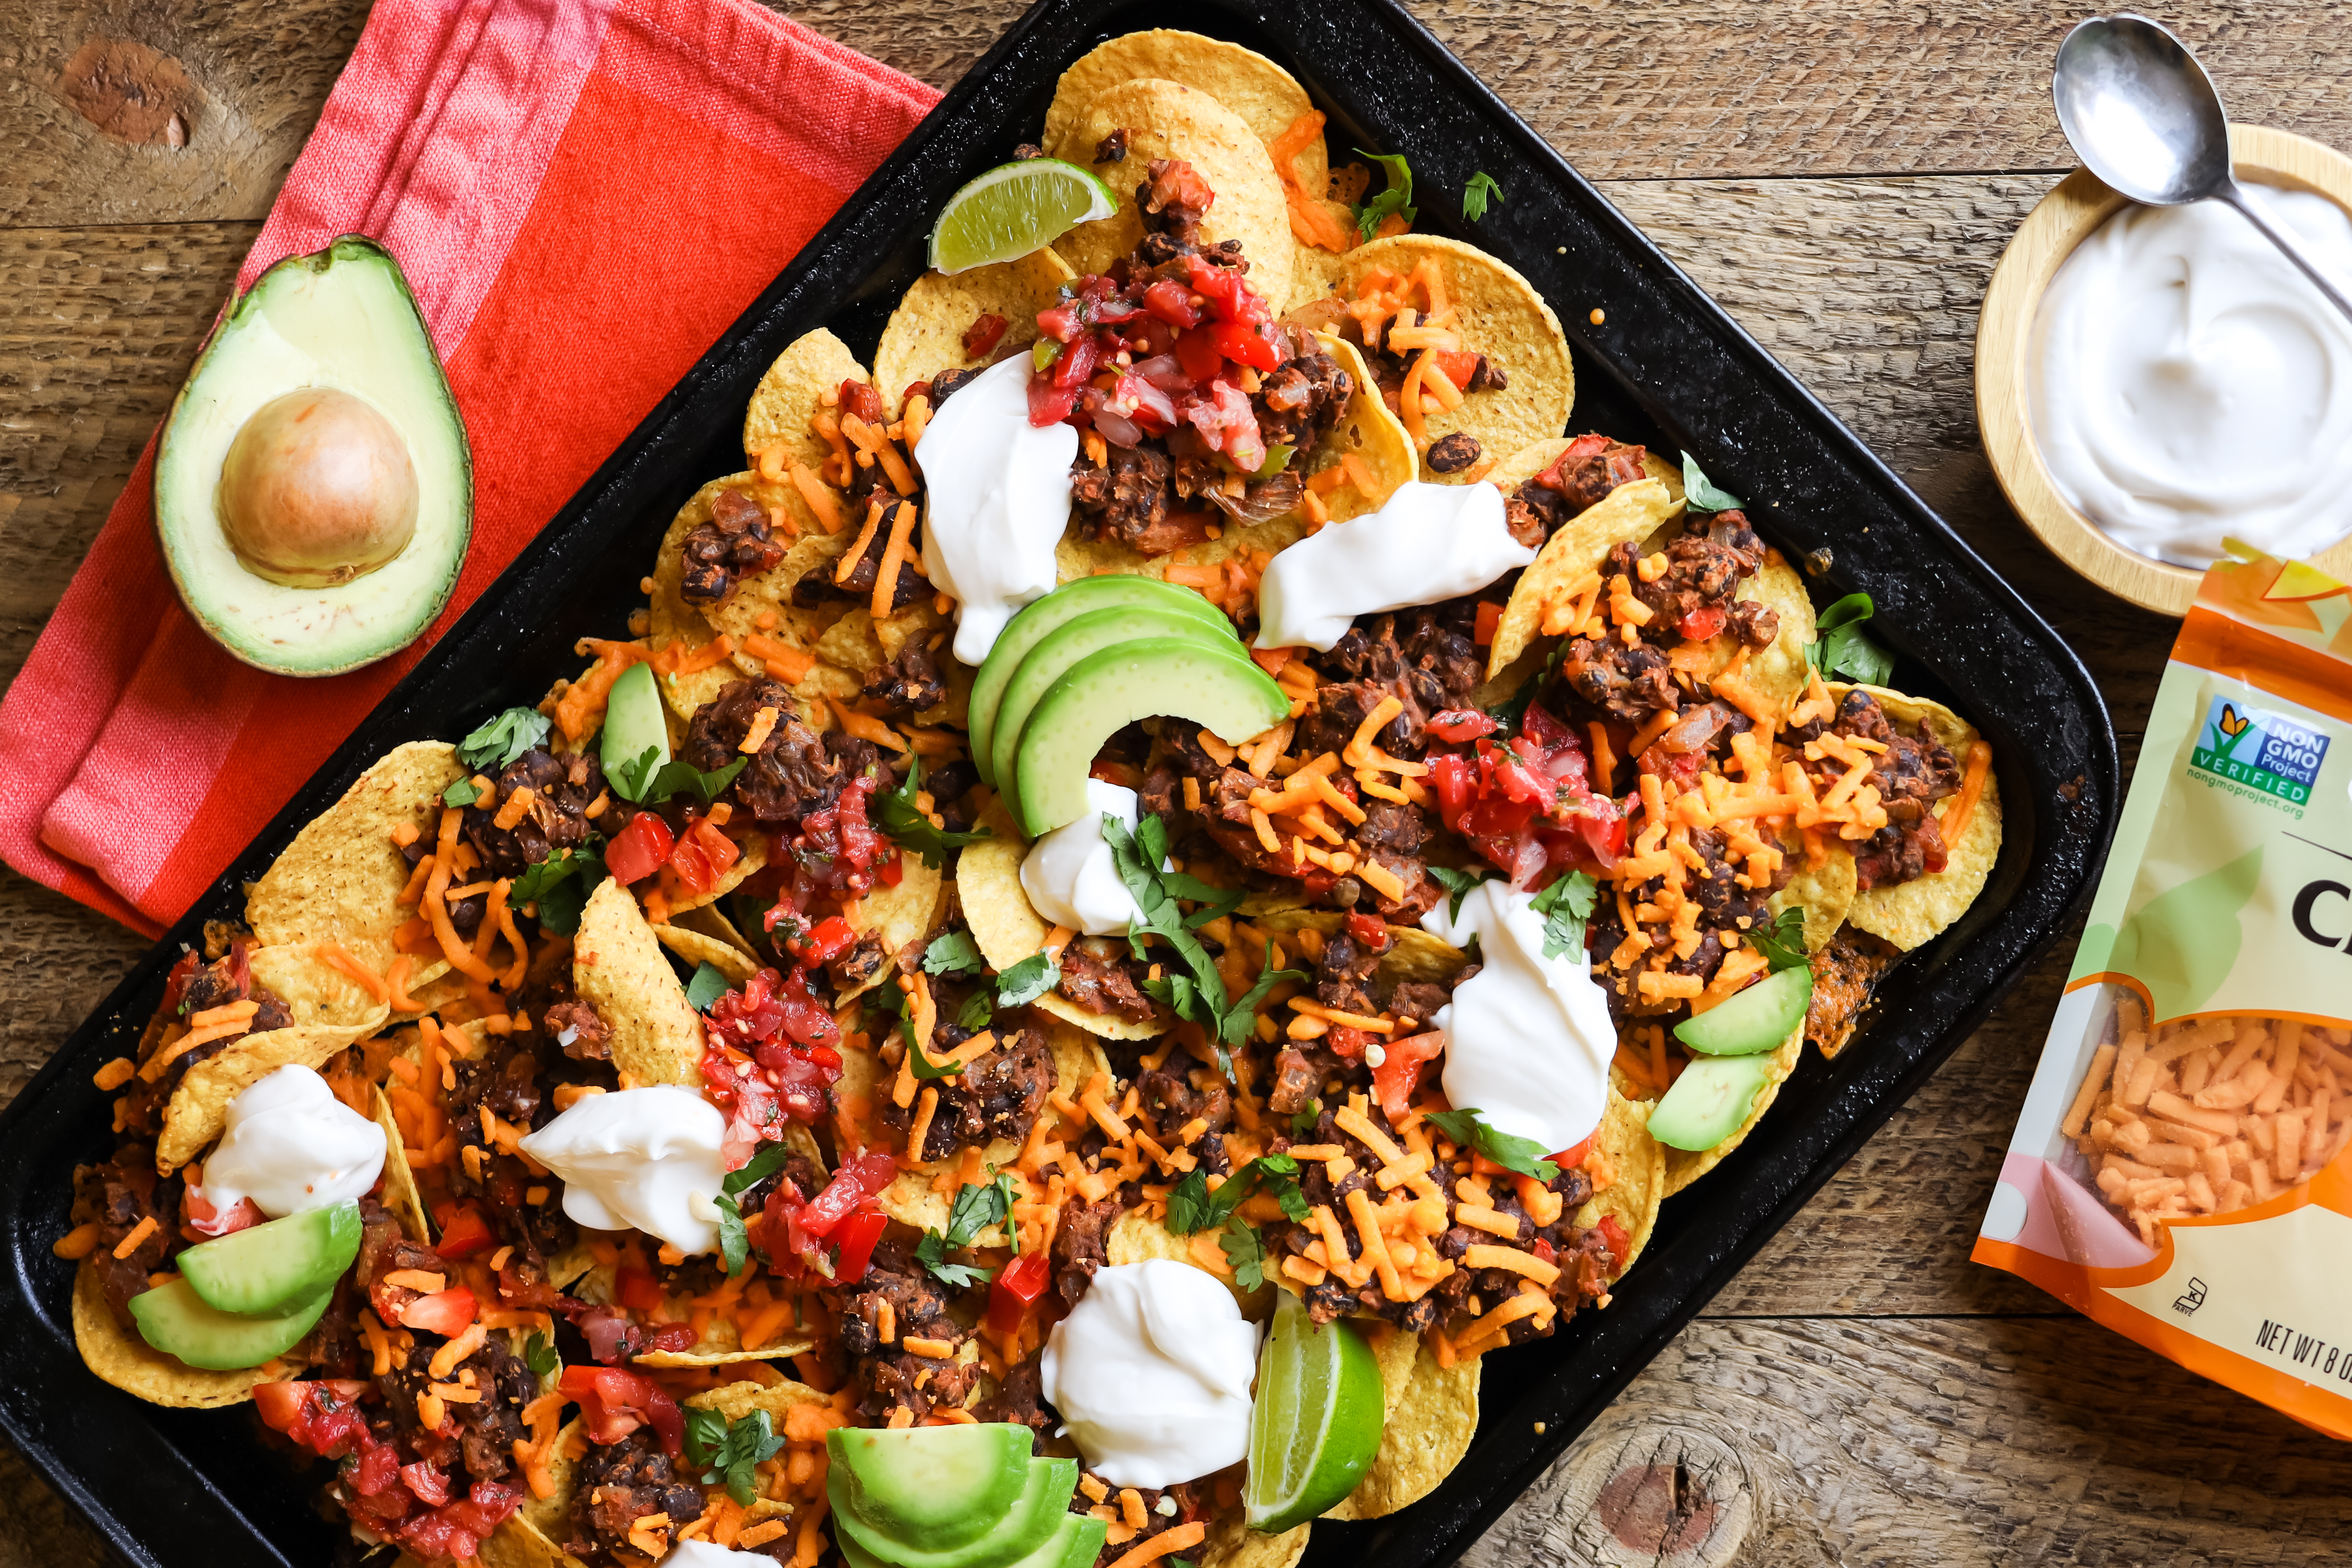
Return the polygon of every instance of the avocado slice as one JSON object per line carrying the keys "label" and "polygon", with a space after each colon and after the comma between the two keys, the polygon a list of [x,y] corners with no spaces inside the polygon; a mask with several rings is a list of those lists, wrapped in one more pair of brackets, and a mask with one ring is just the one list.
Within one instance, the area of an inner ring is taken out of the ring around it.
{"label": "avocado slice", "polygon": [[1118,644],[1150,637],[1172,637],[1223,650],[1241,658],[1247,657],[1237,638],[1224,637],[1188,616],[1150,607],[1132,606],[1093,611],[1077,616],[1049,632],[1030,649],[1005,685],[993,721],[990,745],[996,788],[1008,796],[1016,795],[1017,752],[1022,731],[1036,701],[1064,672],[1088,655]]}
{"label": "avocado slice", "polygon": [[1698,1057],[1690,1063],[1652,1110],[1647,1128],[1656,1141],[1670,1147],[1695,1152],[1708,1150],[1735,1133],[1746,1121],[1757,1094],[1768,1081],[1771,1068],[1771,1057],[1759,1053],[1750,1055]]}
{"label": "avocado slice", "polygon": [[265,1318],[231,1315],[205,1304],[184,1277],[131,1298],[127,1305],[145,1342],[191,1366],[209,1370],[236,1370],[258,1366],[291,1348],[313,1327],[332,1298],[332,1284],[283,1316]]}
{"label": "avocado slice", "polygon": [[1740,991],[1706,1013],[1684,1020],[1674,1028],[1676,1038],[1692,1051],[1713,1057],[1731,1057],[1768,1051],[1778,1047],[1806,1015],[1813,987],[1810,967],[1792,964]]}
{"label": "avocado slice", "polygon": [[[1108,1531],[1108,1521],[1079,1513],[1066,1512],[1050,1535],[1030,1553],[1001,1568],[1091,1568],[1101,1554]],[[867,1552],[845,1531],[839,1531],[835,1540],[848,1568],[896,1568],[894,1564]]]}
{"label": "avocado slice", "polygon": [[1206,628],[1239,640],[1230,620],[1196,592],[1139,574],[1116,573],[1080,578],[1061,586],[1021,609],[1002,631],[975,676],[968,704],[970,749],[983,783],[994,787],[997,783],[992,748],[994,722],[1003,691],[1029,650],[1057,627],[1091,611],[1122,608],[1157,608],[1195,618]]}
{"label": "avocado slice", "polygon": [[990,1528],[1029,1486],[1032,1435],[1028,1427],[1005,1422],[896,1429],[837,1429],[827,1436],[832,1464],[847,1477],[846,1495],[838,1509],[859,1518],[882,1538],[928,1551],[940,1551],[965,1544]]}
{"label": "avocado slice", "polygon": [[962,1544],[942,1550],[929,1550],[894,1540],[867,1523],[856,1511],[847,1466],[838,1464],[828,1468],[828,1497],[837,1525],[837,1539],[853,1540],[873,1558],[903,1568],[996,1568],[1021,1562],[1055,1533],[1076,1489],[1080,1467],[1074,1458],[1029,1459],[1025,1486],[1018,1498],[1005,1510],[983,1520],[987,1529]]}
{"label": "avocado slice", "polygon": [[665,709],[650,665],[637,662],[624,671],[609,690],[599,760],[607,779],[615,778],[621,763],[634,764],[650,747],[656,753],[644,778],[647,781],[671,760]]}
{"label": "avocado slice", "polygon": [[1018,762],[1012,779],[1025,832],[1032,839],[1076,819],[1087,811],[1085,784],[1100,746],[1118,730],[1144,717],[1168,714],[1204,727],[1231,745],[1261,733],[1287,717],[1291,704],[1280,687],[1245,654],[1210,643],[1167,637],[1147,637],[1106,647],[1073,664],[1036,701],[1020,735]]}
{"label": "avocado slice", "polygon": [[312,254],[285,258],[264,272],[216,325],[174,402],[162,435],[153,479],[157,532],[173,583],[193,617],[234,657],[262,668],[302,677],[337,674],[390,655],[424,632],[446,603],[467,552],[473,516],[472,467],[467,436],[430,336],[395,259],[373,240],[348,236]]}
{"label": "avocado slice", "polygon": [[346,1202],[288,1215],[184,1248],[175,1261],[198,1299],[217,1310],[249,1318],[272,1318],[293,1312],[332,1286],[356,1258],[363,1232],[357,1202]]}

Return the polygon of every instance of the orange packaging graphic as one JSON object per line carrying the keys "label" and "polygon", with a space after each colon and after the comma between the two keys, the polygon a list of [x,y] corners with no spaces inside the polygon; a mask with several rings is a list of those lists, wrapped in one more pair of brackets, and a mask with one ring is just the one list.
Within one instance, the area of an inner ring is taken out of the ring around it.
{"label": "orange packaging graphic", "polygon": [[2207,574],[2173,649],[2091,919],[1971,1256],[2026,1279],[2154,1351],[2338,1438],[2352,1438],[2352,590],[2304,564],[2276,561],[2237,546]]}

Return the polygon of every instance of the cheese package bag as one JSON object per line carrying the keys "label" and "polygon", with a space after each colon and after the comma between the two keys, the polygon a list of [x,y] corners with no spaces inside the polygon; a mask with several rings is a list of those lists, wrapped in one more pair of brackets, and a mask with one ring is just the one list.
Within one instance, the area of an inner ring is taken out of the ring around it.
{"label": "cheese package bag", "polygon": [[2352,590],[2304,564],[2270,559],[2236,543],[2207,574],[2174,647],[2086,930],[1972,1256],[2022,1277],[2162,1355],[2338,1438],[2352,1438]]}

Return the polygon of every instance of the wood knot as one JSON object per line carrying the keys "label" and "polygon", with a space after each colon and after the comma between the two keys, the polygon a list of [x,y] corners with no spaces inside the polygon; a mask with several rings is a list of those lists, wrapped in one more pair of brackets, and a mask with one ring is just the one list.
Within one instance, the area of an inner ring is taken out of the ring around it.
{"label": "wood knot", "polygon": [[1731,1447],[1712,1436],[1668,1425],[1594,1433],[1568,1452],[1463,1559],[1466,1568],[1566,1564],[1594,1568],[1726,1568],[1759,1528],[1769,1510],[1759,1477]]}
{"label": "wood knot", "polygon": [[108,138],[129,144],[184,148],[191,138],[201,94],[180,62],[145,44],[125,39],[92,37],[78,48],[60,72],[57,90],[60,98]]}

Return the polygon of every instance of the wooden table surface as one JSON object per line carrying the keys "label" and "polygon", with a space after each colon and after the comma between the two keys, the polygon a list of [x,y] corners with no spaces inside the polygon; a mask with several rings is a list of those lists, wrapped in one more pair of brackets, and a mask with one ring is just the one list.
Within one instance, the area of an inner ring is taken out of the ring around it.
{"label": "wooden table surface", "polygon": [[[1677,1452],[1700,1482],[1741,1479],[1747,1523],[1671,1563],[1822,1564],[2308,1565],[2352,1563],[2352,1451],[2173,1367],[1966,1257],[2071,954],[2071,939],[2040,966],[1919,1094],[1634,1384],[1533,1499],[1473,1552],[1484,1564],[1654,1561],[1637,1507],[1579,1508],[1620,1467]],[[1885,0],[1738,5],[1722,0],[1411,0],[1421,17],[1866,440],[2052,621],[2095,670],[2131,759],[2174,628],[2069,576],[2010,512],[1987,467],[1973,421],[1969,371],[1977,303],[2008,234],[2071,163],[2047,100],[2048,64],[2072,16],[2015,0],[1968,0],[1938,10]],[[13,679],[173,393],[364,19],[367,0],[0,0],[0,679]],[[2352,146],[2352,6],[2336,0],[2210,5],[2176,21],[2220,80],[2235,116]],[[14,1093],[142,951],[142,940],[11,872],[0,872],[0,1100]],[[1021,0],[818,0],[798,19],[944,89],[1015,17]],[[0,1568],[100,1562],[100,1540],[0,1447]]]}

